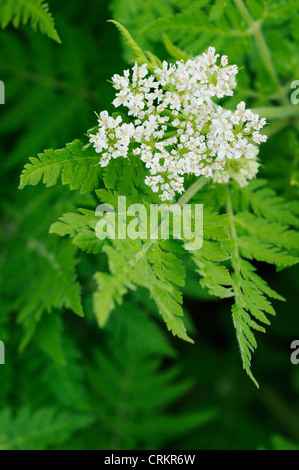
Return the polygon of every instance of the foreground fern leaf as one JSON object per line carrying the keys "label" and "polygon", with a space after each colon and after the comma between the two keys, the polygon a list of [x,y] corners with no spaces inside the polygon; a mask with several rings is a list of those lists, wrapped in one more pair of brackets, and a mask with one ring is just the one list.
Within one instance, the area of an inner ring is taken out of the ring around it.
{"label": "foreground fern leaf", "polygon": [[141,241],[134,243],[127,240],[123,242],[117,241],[114,247],[106,246],[102,249],[108,256],[111,275],[103,273],[96,273],[95,278],[98,288],[94,296],[94,308],[100,327],[104,326],[116,305],[122,303],[124,295],[130,290],[134,290],[138,286],[148,289],[158,308],[169,330],[176,336],[187,341],[193,342],[188,336],[182,320],[183,314],[182,305],[182,295],[178,287],[184,285],[185,271],[182,262],[173,254],[166,251],[163,245],[157,244],[147,255],[143,254]]}
{"label": "foreground fern leaf", "polygon": [[30,23],[33,29],[35,30],[39,28],[41,32],[45,34],[56,42],[61,43],[60,38],[56,30],[54,21],[49,9],[48,4],[43,0],[1,0],[0,5],[1,26],[4,28],[11,22],[16,29],[21,23],[26,24]]}
{"label": "foreground fern leaf", "polygon": [[[284,300],[281,296],[271,289],[267,285],[255,272],[255,268],[248,262],[244,260],[242,256],[250,260],[262,261],[282,267],[289,266],[298,263],[299,258],[289,255],[278,246],[275,246],[275,235],[283,233],[286,239],[290,238],[290,244],[294,236],[294,231],[288,231],[286,227],[276,224],[273,236],[266,239],[267,243],[262,242],[257,238],[265,236],[265,232],[259,232],[259,226],[255,225],[255,233],[251,237],[239,236],[237,229],[236,217],[234,213],[233,199],[229,188],[227,188],[227,209],[230,219],[231,240],[223,244],[231,252],[231,261],[234,272],[232,276],[235,303],[232,309],[234,326],[235,326],[244,368],[256,385],[259,386],[251,371],[251,363],[252,353],[258,346],[253,331],[266,332],[262,324],[270,324],[266,315],[275,315],[275,312],[267,297]],[[256,203],[264,198],[264,189],[253,194]],[[262,227],[271,223],[262,218]],[[268,203],[270,207],[275,203],[268,197]],[[284,207],[283,201],[280,200],[282,212]],[[270,191],[271,196],[276,200],[275,194]],[[234,204],[238,206],[238,197]]]}
{"label": "foreground fern leaf", "polygon": [[20,189],[27,185],[36,185],[42,180],[44,184],[48,187],[56,185],[60,177],[63,184],[69,184],[71,189],[80,189],[82,194],[90,192],[99,187],[99,177],[101,170],[98,164],[98,157],[92,149],[84,149],[82,144],[78,139],[72,143],[67,145],[66,149],[58,150],[46,150],[43,154],[39,154],[38,158],[32,157],[29,164],[25,166],[21,179]]}

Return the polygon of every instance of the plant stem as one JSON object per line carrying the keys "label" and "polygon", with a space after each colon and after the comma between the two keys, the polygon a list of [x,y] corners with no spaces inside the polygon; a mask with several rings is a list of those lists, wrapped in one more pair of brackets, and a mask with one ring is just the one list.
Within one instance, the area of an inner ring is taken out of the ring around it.
{"label": "plant stem", "polygon": [[192,185],[188,188],[188,189],[180,198],[177,202],[177,204],[181,207],[192,199],[209,180],[208,178],[202,176]]}
{"label": "plant stem", "polygon": [[[237,7],[250,28],[254,37],[265,66],[265,67],[277,86],[277,97],[283,106],[275,111],[270,108],[261,108],[260,113],[269,118],[278,119],[288,118],[299,115],[299,106],[290,106],[287,91],[281,84],[268,47],[262,32],[261,29],[261,23],[257,21],[252,17],[243,0],[234,0]],[[297,132],[299,129],[299,124],[298,121],[295,125]],[[293,162],[296,163],[296,155]],[[292,184],[292,175],[290,184]],[[269,110],[271,115],[269,115]]]}
{"label": "plant stem", "polygon": [[[176,204],[181,207],[189,202],[202,188],[210,179],[202,176],[192,185],[188,189],[181,197]],[[141,252],[137,253],[135,257],[137,262],[139,262],[144,254],[149,250],[156,241],[156,238],[145,243]],[[161,233],[164,226],[168,218],[165,218],[158,227],[157,232],[157,238],[158,238]]]}
{"label": "plant stem", "polygon": [[239,275],[240,273],[240,263],[239,265],[240,256],[238,244],[238,236],[235,224],[234,218],[234,214],[231,197],[230,189],[229,184],[226,185],[227,191],[227,211],[229,216],[231,236],[233,241],[234,247],[234,249],[232,253],[232,263],[235,270]]}
{"label": "plant stem", "polygon": [[261,24],[252,17],[243,0],[234,0],[237,7],[250,28],[255,39],[266,69],[274,82],[275,82],[278,88],[279,92],[280,101],[285,104],[288,104],[288,99],[282,89],[280,81],[271,57],[271,55],[263,34],[261,30]]}
{"label": "plant stem", "polygon": [[273,119],[281,119],[294,117],[298,117],[299,115],[299,106],[295,105],[285,105],[287,106],[271,107],[267,107],[253,108],[252,111],[266,118]]}

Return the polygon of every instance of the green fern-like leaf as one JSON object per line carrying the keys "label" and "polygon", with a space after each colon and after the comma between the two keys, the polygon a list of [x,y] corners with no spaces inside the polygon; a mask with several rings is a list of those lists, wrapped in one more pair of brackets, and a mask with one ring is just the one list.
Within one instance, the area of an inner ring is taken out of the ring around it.
{"label": "green fern-like leaf", "polygon": [[[273,264],[280,268],[291,266],[299,262],[298,254],[299,242],[298,234],[292,227],[298,227],[298,219],[290,205],[269,188],[266,181],[255,180],[246,187],[241,189],[235,185],[224,187],[227,193],[226,204],[221,196],[218,203],[218,209],[222,211],[226,210],[227,215],[219,215],[206,210],[204,214],[204,242],[201,250],[191,254],[201,277],[201,286],[209,290],[210,294],[223,298],[232,298],[234,302],[232,309],[233,322],[236,332],[244,368],[256,385],[258,384],[251,371],[252,354],[257,347],[255,331],[265,332],[265,325],[270,325],[269,316],[276,315],[270,299],[285,300],[266,283],[257,273],[250,261],[258,261]],[[215,190],[212,185],[203,196],[203,201],[208,205],[210,199],[214,194]]]}
{"label": "green fern-like leaf", "polygon": [[95,215],[92,211],[82,209],[77,213],[67,213],[60,217],[59,221],[53,224],[50,229],[50,233],[55,233],[60,236],[70,235],[68,236],[73,237],[78,233],[85,229],[91,228],[95,229],[95,227],[99,219]]}
{"label": "green fern-like leaf", "polygon": [[269,186],[268,182],[263,179],[257,179],[242,191],[241,196],[240,205],[241,209],[246,208],[246,209],[250,208],[256,216],[265,218],[268,222],[277,222],[282,225],[299,227],[299,223],[298,219],[291,209],[291,205],[285,201],[282,197],[276,195],[276,194]]}
{"label": "green fern-like leaf", "polygon": [[166,48],[171,57],[172,57],[177,60],[181,60],[186,61],[191,58],[191,56],[187,54],[176,46],[173,43],[167,35],[168,34],[163,34],[163,41]]}
{"label": "green fern-like leaf", "polygon": [[215,295],[221,298],[225,298],[233,296],[232,284],[232,280],[228,269],[223,265],[221,263],[229,259],[230,255],[221,247],[221,241],[229,238],[229,231],[226,216],[220,216],[212,212],[204,211],[204,236],[205,240],[201,249],[193,253],[193,258],[197,268],[197,272],[202,276],[201,282],[202,288],[208,288],[211,295]]}
{"label": "green fern-like leaf", "polygon": [[166,371],[161,369],[161,361],[151,356],[146,352],[140,351],[136,355],[136,349],[133,343],[131,348],[122,343],[120,348],[115,348],[112,342],[106,345],[107,354],[99,350],[95,351],[93,364],[88,368],[88,380],[95,411],[101,418],[101,432],[105,437],[104,448],[130,449],[135,448],[157,448],[157,444],[164,445],[172,438],[179,438],[200,428],[215,419],[215,410],[209,408],[196,411],[188,407],[183,412],[178,410],[174,412],[170,410],[171,404],[176,410],[176,403],[186,395],[192,386],[191,381],[183,377],[179,367],[175,365]]}
{"label": "green fern-like leaf", "polygon": [[[288,225],[283,225],[261,217],[257,217],[248,212],[241,212],[236,215],[235,220],[238,227],[245,230],[250,237],[252,235],[259,238],[262,242],[274,244],[277,247],[289,249],[298,249],[299,245],[299,236],[298,232],[289,229]],[[282,217],[286,218],[286,213],[282,212]],[[293,220],[294,215],[292,215]]]}
{"label": "green fern-like leaf", "polygon": [[36,283],[24,282],[23,274],[21,272],[19,278],[14,281],[20,284],[19,295],[15,302],[14,307],[19,310],[18,321],[25,329],[25,335],[19,348],[23,349],[32,338],[35,332],[41,318],[44,313],[52,313],[54,309],[63,307],[71,309],[74,313],[81,317],[85,316],[84,315],[81,303],[81,288],[76,278],[75,267],[77,263],[75,258],[76,248],[70,244],[63,243],[58,246],[52,240],[46,244],[36,240],[30,240],[26,248],[35,258],[35,265],[28,270],[28,274],[33,280],[36,279]]}
{"label": "green fern-like leaf", "polygon": [[[182,306],[182,295],[178,287],[184,284],[185,273],[181,262],[175,255],[168,253],[157,241],[153,249],[147,255],[140,240],[123,242],[118,240],[113,243],[114,246],[104,246],[103,251],[107,254],[111,274],[99,273],[95,276],[98,285],[98,289],[94,296],[94,309],[100,326],[104,326],[116,305],[122,303],[124,295],[130,290],[134,290],[138,286],[147,288],[155,302],[169,330],[176,336],[187,341],[192,342],[188,336],[182,320],[183,313]],[[172,269],[172,276],[168,275]]]}
{"label": "green fern-like leaf", "polygon": [[53,18],[49,10],[48,4],[43,0],[1,0],[0,5],[1,26],[4,28],[11,22],[16,29],[21,23],[27,25],[29,22],[35,31],[38,27],[41,32],[45,34],[56,42],[61,43],[60,37],[57,32]]}
{"label": "green fern-like leaf", "polygon": [[122,35],[127,46],[132,50],[134,54],[134,58],[138,64],[148,63],[148,60],[141,48],[138,45],[132,37],[128,31],[122,24],[117,21],[113,20],[109,20],[109,22],[113,23],[115,25]]}
{"label": "green fern-like leaf", "polygon": [[60,177],[63,184],[69,184],[71,189],[80,189],[82,194],[91,192],[95,189],[99,187],[99,177],[101,170],[99,164],[99,156],[91,148],[85,149],[80,141],[77,140],[72,143],[67,145],[65,149],[59,150],[48,150],[36,157],[32,157],[24,169],[21,177],[20,190],[29,185],[37,185],[41,180],[48,187],[56,185]]}
{"label": "green fern-like leaf", "polygon": [[[244,259],[261,261],[283,267],[298,263],[299,258],[291,255],[281,247],[289,248],[298,247],[298,241],[297,234],[287,226],[279,223],[293,222],[294,226],[298,224],[296,216],[288,210],[282,198],[278,198],[272,190],[265,187],[265,182],[260,183],[254,182],[244,189],[236,191],[233,197],[228,187],[227,208],[230,220],[231,239],[222,241],[221,246],[230,253],[233,271],[232,276],[232,285],[235,299],[235,303],[232,308],[233,320],[237,335],[244,368],[256,385],[259,386],[251,371],[252,353],[257,347],[254,331],[266,332],[263,325],[270,325],[268,315],[275,315],[275,312],[268,298],[285,300],[273,290],[256,274],[255,269],[250,263]],[[246,213],[235,214],[234,209],[244,205],[244,199],[246,205],[251,208],[259,217]],[[274,206],[278,207],[276,212]]]}
{"label": "green fern-like leaf", "polygon": [[62,412],[58,413],[54,410],[49,408],[41,409],[33,413],[29,408],[22,408],[15,417],[9,409],[5,410],[0,413],[0,450],[42,450],[46,449],[53,445],[61,444],[68,440],[74,432],[90,425],[92,421],[91,417],[82,415],[82,416],[66,412]]}

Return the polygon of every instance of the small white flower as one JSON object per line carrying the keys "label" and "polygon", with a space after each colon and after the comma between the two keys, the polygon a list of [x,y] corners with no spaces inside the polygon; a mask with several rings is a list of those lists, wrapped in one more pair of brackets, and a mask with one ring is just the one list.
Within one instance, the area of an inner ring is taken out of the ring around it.
{"label": "small white flower", "polygon": [[212,101],[214,97],[222,98],[233,95],[238,67],[229,65],[227,56],[220,57],[212,46],[204,54],[185,62],[181,61],[171,64],[164,61],[161,68],[156,68],[153,74],[149,71],[146,64],[139,66],[135,64],[131,71],[125,70],[123,76],[114,75],[112,79],[114,87],[117,91],[113,104],[116,109],[121,105],[127,108],[127,116],[133,116],[133,123],[123,123],[121,116],[113,118],[105,110],[100,114],[98,134],[90,136],[90,141],[101,156],[100,166],[107,166],[111,160],[119,157],[126,158],[131,152],[143,161],[149,173],[144,182],[155,192],[159,192],[162,201],[171,201],[177,193],[184,192],[184,175],[212,177],[215,182],[226,182],[230,179],[235,179],[242,187],[250,179],[254,177],[259,167],[257,160],[258,145],[268,139],[259,132],[267,122],[246,108],[245,102],[240,102],[234,112],[215,105]]}

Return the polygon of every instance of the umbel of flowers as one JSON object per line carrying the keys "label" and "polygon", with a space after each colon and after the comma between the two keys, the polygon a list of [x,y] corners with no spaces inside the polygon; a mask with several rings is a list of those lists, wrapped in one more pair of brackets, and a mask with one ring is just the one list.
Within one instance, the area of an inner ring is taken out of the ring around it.
{"label": "umbel of flowers", "polygon": [[154,192],[158,192],[162,201],[172,200],[176,193],[184,192],[184,175],[206,176],[221,184],[234,178],[242,187],[257,174],[259,166],[257,159],[260,143],[266,141],[266,136],[259,134],[267,122],[247,108],[244,102],[239,103],[235,111],[226,110],[212,102],[214,97],[221,98],[233,95],[238,69],[236,65],[228,65],[228,58],[215,53],[215,49],[211,46],[206,53],[185,62],[179,61],[174,64],[163,62],[163,67],[150,72],[146,64],[124,71],[123,76],[114,75],[112,79],[114,87],[117,91],[113,104],[116,108],[125,107],[131,122],[123,122],[122,116],[112,117],[104,110],[99,116],[99,129],[96,135],[90,135],[90,141],[101,155],[100,166],[107,166],[111,159],[126,158],[130,153],[139,156],[149,171],[145,181]]}

